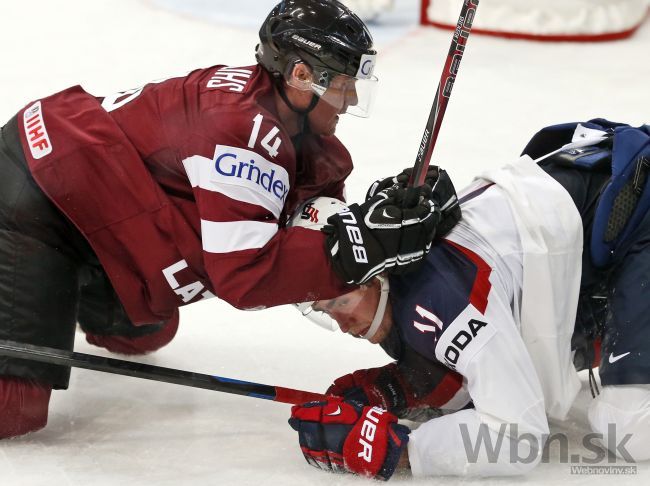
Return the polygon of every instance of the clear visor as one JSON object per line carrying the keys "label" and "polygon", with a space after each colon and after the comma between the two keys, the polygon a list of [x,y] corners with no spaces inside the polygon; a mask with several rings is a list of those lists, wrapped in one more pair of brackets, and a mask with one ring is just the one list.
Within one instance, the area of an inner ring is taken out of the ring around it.
{"label": "clear visor", "polygon": [[308,80],[301,81],[290,75],[287,76],[287,83],[291,86],[303,90],[310,90],[324,101],[336,109],[339,114],[347,113],[355,116],[365,118],[369,117],[374,100],[376,87],[378,80],[377,76],[371,75],[362,79],[343,74],[330,75],[327,71],[323,71],[319,76],[313,76]]}
{"label": "clear visor", "polygon": [[370,339],[374,336],[379,328],[385,313],[388,299],[389,289],[388,280],[381,276],[377,276],[372,285],[363,286],[347,294],[333,299],[296,304],[301,313],[311,321],[319,326],[334,332],[338,327],[346,332],[354,328],[360,332],[355,336]]}

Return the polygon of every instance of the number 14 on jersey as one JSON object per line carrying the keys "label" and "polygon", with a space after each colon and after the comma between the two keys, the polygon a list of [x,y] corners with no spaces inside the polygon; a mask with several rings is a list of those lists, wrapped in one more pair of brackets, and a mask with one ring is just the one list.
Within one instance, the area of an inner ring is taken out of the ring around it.
{"label": "number 14 on jersey", "polygon": [[[268,152],[271,157],[275,158],[278,154],[282,140],[277,136],[280,130],[275,125],[261,141],[261,146]],[[259,136],[261,127],[263,120],[263,115],[259,114],[253,118],[253,129],[248,144],[248,148],[254,149]]]}

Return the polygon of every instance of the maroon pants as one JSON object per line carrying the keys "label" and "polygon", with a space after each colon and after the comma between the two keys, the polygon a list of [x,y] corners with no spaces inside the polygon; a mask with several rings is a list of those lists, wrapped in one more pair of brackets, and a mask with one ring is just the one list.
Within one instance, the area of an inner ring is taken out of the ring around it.
{"label": "maroon pants", "polygon": [[[33,179],[26,165],[18,137],[16,118],[0,130],[0,338],[14,341],[72,351],[77,322],[86,333],[88,342],[124,354],[140,354],[156,350],[171,341],[178,327],[178,312],[170,321],[135,327],[130,321],[99,262],[87,241],[43,193]],[[0,356],[0,438],[18,435],[43,427],[46,422],[51,389],[67,389],[71,370],[65,367]]]}

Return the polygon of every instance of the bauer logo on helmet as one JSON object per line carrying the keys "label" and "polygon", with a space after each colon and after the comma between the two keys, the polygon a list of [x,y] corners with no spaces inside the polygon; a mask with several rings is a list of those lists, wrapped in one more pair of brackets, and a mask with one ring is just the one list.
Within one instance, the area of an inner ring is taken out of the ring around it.
{"label": "bauer logo on helmet", "polygon": [[294,34],[293,36],[292,34],[292,39],[302,46],[310,49],[317,52],[321,51],[322,47],[321,44],[319,44],[313,41],[304,38],[296,34]]}

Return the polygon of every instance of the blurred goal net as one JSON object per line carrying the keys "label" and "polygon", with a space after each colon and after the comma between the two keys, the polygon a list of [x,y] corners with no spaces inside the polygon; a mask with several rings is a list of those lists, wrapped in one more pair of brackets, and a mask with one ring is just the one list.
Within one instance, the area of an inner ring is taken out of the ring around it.
{"label": "blurred goal net", "polygon": [[[473,32],[505,37],[554,41],[592,41],[613,40],[627,37],[634,33],[648,17],[649,0],[480,0],[478,8]],[[455,28],[463,0],[422,0],[421,11],[421,24],[450,29]]]}

